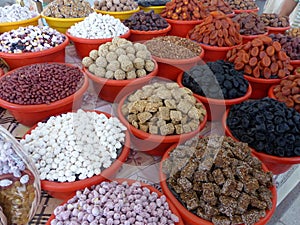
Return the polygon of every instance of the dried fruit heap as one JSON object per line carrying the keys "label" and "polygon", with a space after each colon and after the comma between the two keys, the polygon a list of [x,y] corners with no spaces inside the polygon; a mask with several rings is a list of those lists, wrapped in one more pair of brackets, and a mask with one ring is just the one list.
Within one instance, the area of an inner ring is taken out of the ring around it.
{"label": "dried fruit heap", "polygon": [[185,21],[194,20],[200,20],[205,18],[208,14],[208,12],[206,8],[200,1],[196,0],[171,0],[173,1],[166,3],[166,7],[162,13],[160,14],[165,18],[175,20],[187,20]]}
{"label": "dried fruit heap", "polygon": [[218,11],[222,12],[226,14],[232,14],[233,12],[228,3],[223,0],[205,0],[203,1],[205,6],[207,6],[207,8],[209,12]]}
{"label": "dried fruit heap", "polygon": [[198,42],[213,46],[224,47],[228,47],[238,45],[242,43],[242,38],[240,34],[240,27],[238,23],[234,22],[224,14],[220,12],[212,12],[202,23],[196,26],[191,30],[189,32],[189,38]]}
{"label": "dried fruit heap", "polygon": [[287,55],[282,49],[281,44],[277,41],[272,41],[271,37],[264,36],[256,38],[246,44],[237,47],[228,51],[227,56],[227,61],[235,63],[235,70],[244,70],[245,75],[253,76],[256,78],[282,78],[290,74],[293,68],[290,64],[290,59]]}

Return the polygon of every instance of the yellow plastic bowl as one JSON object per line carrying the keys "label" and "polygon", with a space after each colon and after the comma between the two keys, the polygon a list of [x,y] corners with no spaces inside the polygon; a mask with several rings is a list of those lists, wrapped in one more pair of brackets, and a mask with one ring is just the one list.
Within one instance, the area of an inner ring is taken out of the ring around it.
{"label": "yellow plastic bowl", "polygon": [[20,27],[25,27],[30,25],[34,25],[34,26],[38,25],[38,20],[40,17],[40,15],[36,16],[36,17],[25,20],[13,22],[8,22],[0,23],[0,33],[3,33],[11,30],[18,29]]}
{"label": "yellow plastic bowl", "polygon": [[85,17],[81,18],[58,18],[50,17],[43,15],[43,13],[40,15],[45,19],[47,23],[51,28],[55,29],[60,32],[65,34],[68,29],[73,25],[78,22],[84,21]]}
{"label": "yellow plastic bowl", "polygon": [[136,8],[138,9],[128,11],[116,12],[104,11],[95,9],[95,10],[97,13],[106,14],[110,15],[116,18],[121,20],[122,21],[127,19],[132,15],[140,10],[140,7]]}
{"label": "yellow plastic bowl", "polygon": [[161,6],[153,6],[145,7],[141,7],[141,10],[145,11],[143,12],[148,12],[152,10],[154,10],[154,13],[159,14],[167,7],[164,5]]}

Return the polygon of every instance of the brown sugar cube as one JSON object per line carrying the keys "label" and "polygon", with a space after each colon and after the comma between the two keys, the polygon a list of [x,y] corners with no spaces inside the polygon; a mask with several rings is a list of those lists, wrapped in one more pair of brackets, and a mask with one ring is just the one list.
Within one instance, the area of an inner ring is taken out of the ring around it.
{"label": "brown sugar cube", "polygon": [[197,102],[196,98],[192,95],[187,94],[183,96],[183,99],[193,104],[193,105]]}
{"label": "brown sugar cube", "polygon": [[231,192],[236,190],[236,183],[234,179],[227,179],[224,184],[221,190],[221,194],[228,196],[229,196]]}
{"label": "brown sugar cube", "polygon": [[162,103],[162,101],[158,96],[154,95],[150,96],[147,100],[148,102],[161,103]]}
{"label": "brown sugar cube", "polygon": [[199,126],[199,121],[197,120],[193,120],[188,123],[188,124],[190,127],[192,131],[198,130],[197,129]]}
{"label": "brown sugar cube", "polygon": [[158,108],[162,105],[157,102],[148,102],[145,107],[145,111],[153,113],[158,111]]}
{"label": "brown sugar cube", "polygon": [[193,183],[193,190],[199,192],[203,191],[202,190],[202,183],[194,180]]}
{"label": "brown sugar cube", "polygon": [[225,179],[221,170],[219,169],[217,169],[213,171],[212,174],[216,183],[216,184],[220,185],[224,184],[225,180]]}
{"label": "brown sugar cube", "polygon": [[140,122],[141,123],[146,123],[152,116],[153,115],[149,112],[141,112],[143,113],[138,113],[137,115],[138,119]]}
{"label": "brown sugar cube", "polygon": [[194,173],[198,166],[198,163],[191,161],[182,169],[180,176],[181,174],[181,177],[184,177],[191,180],[194,174]]}
{"label": "brown sugar cube", "polygon": [[238,181],[236,183],[236,190],[240,192],[243,190],[243,186],[244,186],[242,182]]}
{"label": "brown sugar cube", "polygon": [[132,121],[131,123],[135,128],[139,129],[139,125],[137,121]]}
{"label": "brown sugar cube", "polygon": [[214,191],[216,195],[220,195],[221,193],[221,189],[217,184],[213,184],[214,188]]}
{"label": "brown sugar cube", "polygon": [[231,225],[231,221],[228,217],[222,216],[213,216],[211,221],[213,221],[211,222],[215,225]]}
{"label": "brown sugar cube", "polygon": [[171,123],[169,123],[165,125],[160,127],[160,134],[165,136],[166,135],[170,135],[174,133],[175,128],[173,124]]}
{"label": "brown sugar cube", "polygon": [[148,124],[145,124],[139,123],[139,129],[145,132],[148,132],[149,127]]}
{"label": "brown sugar cube", "polygon": [[254,157],[250,155],[244,160],[251,166],[251,167],[255,169],[260,170],[262,169],[262,164],[260,160],[256,157]]}
{"label": "brown sugar cube", "polygon": [[224,176],[228,179],[234,179],[234,174],[231,168],[229,167],[227,168],[223,168],[222,171]]}
{"label": "brown sugar cube", "polygon": [[164,101],[164,105],[170,109],[176,109],[176,101],[173,99],[167,99],[165,100]]}
{"label": "brown sugar cube", "polygon": [[221,203],[221,207],[219,207],[220,212],[224,214],[229,217],[233,217],[234,213],[235,215],[235,210],[237,206],[237,201],[233,198],[232,197],[220,196],[219,199]]}
{"label": "brown sugar cube", "polygon": [[159,131],[158,126],[153,125],[149,125],[149,133],[152,134],[158,134],[158,129]]}
{"label": "brown sugar cube", "polygon": [[238,214],[244,214],[242,213],[246,212],[247,209],[250,203],[251,199],[251,198],[248,194],[244,193],[243,193],[239,196],[238,201],[237,208]]}
{"label": "brown sugar cube", "polygon": [[183,191],[187,192],[191,190],[193,186],[192,183],[186,178],[184,177],[182,178],[183,177],[177,179],[178,186],[179,185],[183,190]]}
{"label": "brown sugar cube", "polygon": [[266,186],[268,186],[266,185],[270,182],[270,178],[267,173],[264,172],[260,170],[254,170],[253,173],[254,178],[256,178],[261,185]]}
{"label": "brown sugar cube", "polygon": [[160,117],[156,123],[157,126],[160,127],[164,126],[168,123],[166,121],[161,119]]}
{"label": "brown sugar cube", "polygon": [[201,115],[200,113],[199,115],[199,111],[196,107],[192,107],[188,112],[188,116],[193,119],[198,120],[200,119]]}
{"label": "brown sugar cube", "polygon": [[190,124],[185,124],[184,123],[183,128],[184,133],[187,133],[192,131],[189,125]]}
{"label": "brown sugar cube", "polygon": [[236,174],[240,180],[244,183],[244,181],[245,181],[249,179],[249,174],[250,170],[249,167],[245,166],[246,165],[242,165],[237,167],[236,168]]}
{"label": "brown sugar cube", "polygon": [[242,217],[237,215],[233,216],[231,223],[231,225],[239,225],[243,223]]}
{"label": "brown sugar cube", "polygon": [[211,217],[205,213],[203,209],[199,207],[198,209],[197,207],[196,215],[205,220],[206,220],[210,221],[211,219]]}
{"label": "brown sugar cube", "polygon": [[244,223],[248,225],[249,224],[254,224],[260,220],[260,212],[257,210],[256,210],[253,209],[248,211],[243,214],[242,213],[242,217],[243,223]]}
{"label": "brown sugar cube", "polygon": [[180,100],[177,106],[177,110],[178,110],[184,113],[185,114],[187,114],[190,109],[191,109],[193,105],[190,103],[182,99],[183,100]]}
{"label": "brown sugar cube", "polygon": [[207,175],[207,171],[201,170],[196,171],[194,172],[194,176],[192,177],[194,177],[194,181],[201,182],[207,182],[208,180]]}
{"label": "brown sugar cube", "polygon": [[225,155],[221,154],[218,154],[215,160],[215,166],[218,168],[228,168],[230,164],[229,158]]}
{"label": "brown sugar cube", "polygon": [[179,111],[171,110],[170,113],[170,119],[175,122],[180,122],[182,119],[182,113]]}
{"label": "brown sugar cube", "polygon": [[159,111],[158,109],[159,114],[159,118],[163,120],[167,120],[166,121],[170,120],[170,109],[166,107],[159,107]]}
{"label": "brown sugar cube", "polygon": [[202,196],[203,200],[211,205],[216,205],[217,203],[217,199],[214,192],[211,190],[214,190],[214,187],[212,183],[203,183],[202,185],[203,193],[202,191]]}
{"label": "brown sugar cube", "polygon": [[183,132],[183,126],[181,124],[177,124],[173,127],[175,127],[175,130],[176,134],[182,134]]}
{"label": "brown sugar cube", "polygon": [[257,198],[253,196],[252,195],[250,205],[258,209],[264,210],[268,207],[267,206],[266,202],[262,201]]}
{"label": "brown sugar cube", "polygon": [[194,210],[198,208],[200,203],[199,199],[196,193],[197,192],[191,191],[187,192],[185,192],[180,194],[181,199],[186,203],[187,208],[189,211]]}
{"label": "brown sugar cube", "polygon": [[258,179],[252,178],[248,179],[248,180],[244,182],[244,191],[247,193],[255,193],[258,188],[259,188],[259,184],[257,180]]}
{"label": "brown sugar cube", "polygon": [[159,98],[163,100],[168,99],[172,99],[172,95],[170,90],[163,88],[161,88],[161,90],[156,91],[155,95],[159,97]]}
{"label": "brown sugar cube", "polygon": [[145,100],[141,100],[133,102],[133,105],[132,106],[136,112],[144,112],[144,110],[147,104],[147,101]]}

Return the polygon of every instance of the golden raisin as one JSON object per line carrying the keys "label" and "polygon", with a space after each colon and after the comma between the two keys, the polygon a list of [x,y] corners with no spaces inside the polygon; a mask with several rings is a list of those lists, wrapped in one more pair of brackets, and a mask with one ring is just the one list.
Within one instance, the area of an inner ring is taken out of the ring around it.
{"label": "golden raisin", "polygon": [[251,57],[249,61],[249,65],[252,67],[256,66],[256,65],[258,61],[256,57]]}
{"label": "golden raisin", "polygon": [[269,56],[265,55],[262,59],[261,61],[262,65],[262,66],[267,67],[269,67],[271,63],[271,60]]}

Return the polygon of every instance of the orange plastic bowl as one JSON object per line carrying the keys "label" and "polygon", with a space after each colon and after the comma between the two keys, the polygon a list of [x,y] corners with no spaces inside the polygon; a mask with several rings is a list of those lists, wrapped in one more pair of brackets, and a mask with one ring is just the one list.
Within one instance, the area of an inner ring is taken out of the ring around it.
{"label": "orange plastic bowl", "polygon": [[[206,109],[208,114],[208,121],[221,121],[226,109],[230,107],[231,105],[238,104],[249,99],[252,93],[252,88],[250,82],[247,91],[245,95],[241,97],[233,99],[217,99],[209,98],[196,94],[193,95],[202,102]],[[183,75],[185,73],[181,73],[178,77],[177,79],[177,83],[182,87],[183,87],[182,81]]]}
{"label": "orange plastic bowl", "polygon": [[[168,202],[169,208],[173,214],[174,214],[179,218],[179,222],[175,223],[177,225],[184,225],[183,221],[180,215],[180,214],[174,204],[167,198],[166,201]],[[152,193],[154,192],[157,193],[159,197],[160,197],[164,194],[152,186],[144,183],[143,182],[139,182],[143,188],[144,187],[145,187],[149,189],[151,194]],[[129,185],[131,185],[136,182],[137,182],[136,180],[121,178],[111,179],[110,181],[116,181],[121,184],[122,183],[126,181]],[[51,225],[51,221],[56,218],[55,217],[55,215],[53,213],[50,218],[48,220],[46,224],[47,225]],[[109,180],[102,180],[105,181],[109,181]],[[65,201],[62,205],[66,203]]]}
{"label": "orange plastic bowl", "polygon": [[248,80],[252,87],[252,93],[250,97],[250,98],[255,99],[260,99],[267,96],[269,88],[273,85],[278,84],[280,83],[281,79],[270,79],[256,78],[248,75],[244,75],[245,79],[247,79]]}
{"label": "orange plastic bowl", "polygon": [[235,14],[248,13],[255,12],[255,13],[259,11],[259,8],[257,8],[253,9],[243,10],[233,9],[233,11]]}
{"label": "orange plastic bowl", "polygon": [[147,31],[133,30],[132,29],[130,30],[131,34],[130,35],[129,40],[133,42],[144,41],[149,40],[156,37],[162,36],[166,36],[167,34],[171,29],[171,25],[169,24],[167,28],[160,30]]}
{"label": "orange plastic bowl", "polygon": [[[160,182],[163,192],[170,200],[175,206],[180,213],[180,215],[181,215],[185,225],[213,225],[213,223],[209,221],[203,219],[197,216],[186,209],[176,198],[173,194],[168,187],[166,180],[166,176],[163,172],[162,168],[163,162],[169,158],[169,156],[170,152],[174,150],[176,147],[176,145],[172,145],[164,154],[160,163],[160,169],[159,174],[160,178]],[[272,191],[272,206],[271,210],[267,210],[266,212],[266,216],[262,218],[256,223],[253,225],[262,225],[267,224],[267,223],[271,218],[275,211],[276,207],[277,197],[275,185],[269,189]],[[264,171],[268,171],[265,165],[261,164]]]}
{"label": "orange plastic bowl", "polygon": [[[72,109],[76,109],[80,108],[82,102],[82,98],[89,85],[88,77],[83,73],[84,77],[84,82],[81,88],[71,95],[63,99],[53,102],[49,104],[29,105],[23,105],[11,103],[0,99],[0,106],[8,110],[14,117],[17,121],[26,126],[31,126],[51,116],[72,111]],[[4,76],[9,76],[14,70],[7,73],[2,77],[1,76],[0,83]],[[76,67],[76,66],[69,64],[64,64],[71,67]]]}
{"label": "orange plastic bowl", "polygon": [[226,47],[221,47],[206,45],[202,43],[199,43],[201,47],[205,50],[205,52],[203,60],[206,62],[213,62],[219,60],[224,60],[226,57],[227,52],[232,49],[238,46]]}
{"label": "orange plastic bowl", "polygon": [[158,71],[158,67],[156,61],[154,60],[155,65],[155,69],[150,73],[143,77],[134,79],[126,80],[117,80],[109,79],[98,77],[93,74],[89,72],[87,68],[83,68],[83,70],[92,81],[93,81],[94,89],[100,98],[106,101],[110,102],[114,102],[114,101],[118,102],[122,97],[128,93],[141,87],[148,83],[149,81],[155,77]]}
{"label": "orange plastic bowl", "polygon": [[[78,37],[72,36],[67,30],[66,34],[68,37],[74,44],[76,52],[80,58],[83,58],[89,55],[90,51],[95,49],[97,50],[99,46],[108,42],[111,42],[113,38],[93,39],[80,38]],[[119,37],[127,39],[130,35],[130,30],[127,30],[129,31]]]}
{"label": "orange plastic bowl", "polygon": [[[270,155],[265,153],[256,151],[255,149],[251,148],[252,152],[252,154],[259,158],[272,173],[276,175],[283,173],[287,171],[295,164],[299,164],[300,162],[300,156],[294,157],[282,157]],[[230,129],[227,125],[227,119],[229,112],[229,108],[225,113],[223,117],[222,122],[226,135],[232,137],[234,140],[239,141],[237,138],[235,138]]]}
{"label": "orange plastic bowl", "polygon": [[273,34],[271,33],[276,34],[280,33],[284,34],[285,32],[286,31],[290,29],[290,26],[286,27],[267,27],[268,31],[268,34]]}
{"label": "orange plastic bowl", "polygon": [[64,63],[65,61],[65,49],[68,44],[69,44],[69,40],[67,36],[64,37],[66,37],[65,41],[61,44],[55,47],[37,52],[23,53],[8,53],[0,52],[0,58],[3,58],[7,63],[9,65],[11,69],[13,69],[31,64],[38,63],[55,62],[59,62]]}
{"label": "orange plastic bowl", "polygon": [[197,25],[203,22],[203,20],[193,20],[189,21],[175,20],[165,18],[167,21],[171,26],[171,31],[170,29],[169,35],[177,36],[182,37],[186,37],[186,36],[190,30],[194,28]]}
{"label": "orange plastic bowl", "polygon": [[130,94],[121,99],[117,109],[117,113],[118,117],[122,123],[126,126],[129,131],[131,135],[131,141],[138,151],[142,151],[148,154],[156,156],[162,156],[164,153],[171,145],[180,143],[185,141],[197,135],[205,126],[207,122],[207,112],[203,121],[199,124],[198,128],[194,131],[187,133],[179,135],[171,135],[167,136],[157,135],[151,134],[138,129],[131,125],[124,116],[121,109]]}
{"label": "orange plastic bowl", "polygon": [[172,59],[160,58],[155,56],[151,56],[157,61],[158,65],[158,72],[157,76],[165,78],[169,80],[176,81],[179,74],[183,72],[184,71],[188,71],[198,63],[203,62],[202,58],[204,57],[204,50],[202,49],[201,53],[199,56],[187,59]]}
{"label": "orange plastic bowl", "polygon": [[268,30],[266,33],[257,35],[240,35],[242,36],[243,44],[245,44],[253,40],[253,39],[257,38],[261,36],[267,36],[268,34]]}
{"label": "orange plastic bowl", "polygon": [[[107,168],[98,175],[94,175],[93,177],[82,180],[71,182],[58,182],[45,180],[41,180],[41,188],[54,198],[65,200],[70,198],[75,195],[76,191],[81,189],[88,188],[114,176],[126,160],[130,152],[130,136],[127,130],[125,136],[125,142],[121,153],[117,159]],[[105,112],[94,110],[97,114],[105,114],[108,118],[112,116]],[[33,130],[37,125],[34,125],[24,136],[23,138]]]}

